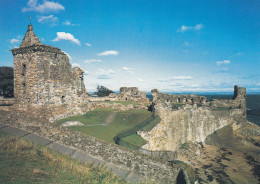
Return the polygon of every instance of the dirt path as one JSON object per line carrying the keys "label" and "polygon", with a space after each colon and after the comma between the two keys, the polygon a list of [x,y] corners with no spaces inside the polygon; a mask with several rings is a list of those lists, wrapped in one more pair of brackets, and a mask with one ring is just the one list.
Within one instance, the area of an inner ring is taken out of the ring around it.
{"label": "dirt path", "polygon": [[82,125],[85,126],[90,126],[88,127],[93,126],[107,126],[111,123],[115,116],[117,112],[118,111],[114,111],[112,112],[111,112],[105,122],[101,124],[93,125]]}
{"label": "dirt path", "polygon": [[116,114],[116,111],[113,111],[106,120],[103,124],[103,125],[107,125],[106,126],[110,124],[114,118]]}

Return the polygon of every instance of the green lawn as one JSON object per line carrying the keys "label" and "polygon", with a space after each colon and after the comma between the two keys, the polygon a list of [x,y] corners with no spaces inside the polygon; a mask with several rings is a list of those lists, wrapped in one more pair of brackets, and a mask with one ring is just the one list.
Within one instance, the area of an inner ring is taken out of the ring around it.
{"label": "green lawn", "polygon": [[56,121],[57,124],[61,124],[67,121],[78,121],[84,124],[85,125],[92,125],[101,124],[105,122],[109,115],[113,110],[111,109],[96,109],[94,110],[89,112],[83,115],[77,116],[73,116],[69,117]]}
{"label": "green lawn", "polygon": [[140,147],[141,147],[146,144],[146,142],[142,137],[137,134],[132,134],[132,135],[122,138],[123,141],[130,143],[135,146]]}
{"label": "green lawn", "polygon": [[[134,127],[142,122],[151,116],[151,113],[145,110],[127,110],[129,111],[120,112],[116,112],[116,114],[114,118],[111,123],[107,126],[81,126],[69,127],[72,129],[86,134],[103,140],[110,143],[114,143],[113,138],[120,132]],[[105,112],[101,110],[100,112]],[[87,113],[91,113],[93,112],[89,112]]]}
{"label": "green lawn", "polygon": [[30,142],[20,138],[7,136],[0,131],[0,183],[9,184],[17,184],[24,183],[28,184],[33,183],[44,184],[48,183],[52,184],[65,184],[78,183],[76,184],[85,183],[91,184],[112,183],[125,183],[125,182],[108,171],[103,167],[95,167],[92,165],[86,164],[82,164],[77,161],[72,159],[67,156],[60,154],[49,149],[45,147],[41,147],[34,144]]}
{"label": "green lawn", "polygon": [[[119,133],[125,130],[128,130],[135,127],[144,121],[151,117],[152,113],[146,110],[134,109],[126,111],[121,112],[117,112],[114,118],[111,123],[106,126],[99,125],[105,122],[111,112],[116,112],[110,109],[96,109],[93,111],[87,112],[86,114],[79,116],[74,116],[63,119],[57,121],[58,124],[61,124],[67,121],[79,121],[85,125],[96,125],[98,126],[77,126],[69,127],[70,129],[81,132],[88,135],[101,139],[109,143],[114,143],[113,138]],[[139,147],[143,146],[146,142],[145,140],[135,133],[131,135],[121,139],[135,146]],[[157,115],[156,118],[143,128],[142,130],[147,131],[151,130],[160,120],[160,119]]]}

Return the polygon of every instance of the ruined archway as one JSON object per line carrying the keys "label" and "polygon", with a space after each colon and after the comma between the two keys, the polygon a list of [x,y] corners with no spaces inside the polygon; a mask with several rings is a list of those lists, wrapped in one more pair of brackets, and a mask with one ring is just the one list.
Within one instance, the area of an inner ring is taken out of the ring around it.
{"label": "ruined archway", "polygon": [[187,177],[184,170],[182,169],[181,169],[177,176],[176,181],[175,183],[178,184],[188,184]]}

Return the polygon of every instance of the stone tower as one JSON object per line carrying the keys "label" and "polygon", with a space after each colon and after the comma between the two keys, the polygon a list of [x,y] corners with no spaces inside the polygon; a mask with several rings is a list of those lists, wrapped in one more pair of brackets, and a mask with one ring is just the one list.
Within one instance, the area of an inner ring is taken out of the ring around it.
{"label": "stone tower", "polygon": [[49,119],[55,119],[66,116],[85,112],[87,108],[86,98],[87,96],[83,80],[83,75],[84,71],[77,67],[72,69],[68,56],[58,48],[42,44],[36,35],[33,30],[33,26],[30,24],[19,48],[15,48],[11,50],[14,57],[14,94],[19,107],[27,109],[45,112],[45,116]]}

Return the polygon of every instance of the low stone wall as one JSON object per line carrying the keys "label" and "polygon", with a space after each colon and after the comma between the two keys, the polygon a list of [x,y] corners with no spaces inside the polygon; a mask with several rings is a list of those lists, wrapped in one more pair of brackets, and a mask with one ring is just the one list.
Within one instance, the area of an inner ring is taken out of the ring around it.
{"label": "low stone wall", "polygon": [[11,106],[0,106],[0,110],[5,111],[15,112],[20,113],[27,114],[28,116],[36,118],[47,121],[51,123],[52,123],[56,120],[64,118],[70,116],[83,114],[87,112],[89,110],[88,105],[87,103],[85,106],[85,107],[80,108],[76,111],[72,111],[70,110],[70,106],[66,104],[58,105],[25,105],[15,104]]}
{"label": "low stone wall", "polygon": [[16,102],[15,98],[5,98],[1,96],[0,97],[0,106],[11,106],[12,105]]}
{"label": "low stone wall", "polygon": [[93,110],[97,108],[108,109],[117,109],[119,111],[126,111],[132,109],[143,109],[147,110],[148,108],[145,104],[141,103],[137,104],[134,106],[132,104],[124,105],[120,103],[114,102],[110,103],[104,102],[92,102],[88,104],[89,110]]}
{"label": "low stone wall", "polygon": [[23,129],[38,135],[52,140],[59,143],[76,148],[92,156],[120,166],[131,170],[139,174],[148,180],[155,181],[151,183],[175,183],[177,176],[181,169],[180,167],[174,164],[170,164],[159,160],[154,159],[148,156],[134,151],[128,150],[114,144],[109,144],[95,138],[84,135],[79,132],[73,131],[69,129],[62,127],[31,117],[27,114],[14,112],[8,112],[0,111],[0,123],[6,124]]}
{"label": "low stone wall", "polygon": [[95,108],[110,109],[116,109],[120,111],[126,111],[134,108],[132,104],[126,105],[125,105],[118,103],[114,103],[98,102],[92,102],[90,103],[89,104],[89,109],[92,110],[97,109]]}
{"label": "low stone wall", "polygon": [[101,97],[93,97],[89,96],[88,99],[90,102],[94,102],[107,101],[119,101],[118,96],[118,95],[114,93],[110,93],[109,96]]}

